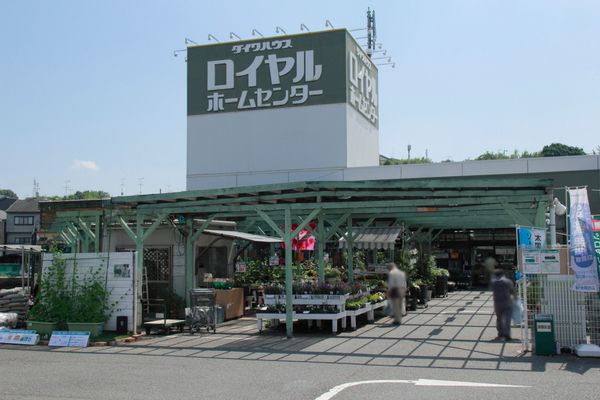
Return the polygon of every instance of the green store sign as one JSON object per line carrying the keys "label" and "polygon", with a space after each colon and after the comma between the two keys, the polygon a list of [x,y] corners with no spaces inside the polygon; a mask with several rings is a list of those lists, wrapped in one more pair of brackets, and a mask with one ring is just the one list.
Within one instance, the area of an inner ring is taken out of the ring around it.
{"label": "green store sign", "polygon": [[286,36],[249,41],[234,42],[188,48],[188,116],[266,109],[344,103],[349,103],[374,125],[378,125],[377,68],[345,29],[324,32]]}

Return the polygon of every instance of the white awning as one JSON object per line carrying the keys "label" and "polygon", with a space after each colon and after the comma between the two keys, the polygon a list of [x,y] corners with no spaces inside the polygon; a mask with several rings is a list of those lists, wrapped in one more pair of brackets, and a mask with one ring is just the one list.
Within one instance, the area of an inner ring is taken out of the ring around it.
{"label": "white awning", "polygon": [[[389,227],[375,227],[367,228],[353,240],[353,247],[359,249],[394,249],[396,239],[402,230],[402,226],[393,226]],[[339,248],[347,248],[348,244],[345,238],[341,238],[339,241]],[[352,231],[353,236],[362,228],[353,226]]]}
{"label": "white awning", "polygon": [[285,241],[281,238],[277,237],[273,237],[248,233],[235,231],[213,230],[206,229],[201,233],[210,235],[228,237],[228,238],[237,239],[255,242],[272,243],[282,243]]}
{"label": "white awning", "polygon": [[14,251],[19,252],[36,253],[40,253],[44,251],[40,245],[24,245],[12,244],[10,245],[0,245],[0,251]]}

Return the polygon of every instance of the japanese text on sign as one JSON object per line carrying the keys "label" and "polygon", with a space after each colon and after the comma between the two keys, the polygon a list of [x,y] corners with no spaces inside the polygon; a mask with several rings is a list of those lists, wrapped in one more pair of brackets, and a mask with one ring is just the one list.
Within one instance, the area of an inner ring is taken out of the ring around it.
{"label": "japanese text on sign", "polygon": [[[323,95],[323,89],[316,89],[310,90],[308,84],[301,83],[318,81],[322,74],[322,65],[316,64],[313,50],[297,51],[294,57],[279,57],[275,54],[257,55],[249,65],[236,66],[233,59],[216,60],[207,62],[207,68],[208,112],[214,112],[225,111],[225,104],[236,104],[238,110],[287,105],[290,100],[293,105],[304,104],[310,96],[318,96]],[[291,40],[276,41],[233,46],[232,51],[235,54],[242,52],[272,50],[291,47]],[[267,69],[270,79],[270,87],[258,87],[257,79],[258,69]],[[235,88],[236,78],[246,79],[246,86],[249,90],[243,90],[239,97],[229,92],[222,92]],[[297,84],[287,88],[282,87],[281,78],[291,73],[293,73],[292,83]]]}
{"label": "japanese text on sign", "polygon": [[374,124],[376,124],[378,117],[377,108],[378,104],[377,85],[376,79],[369,74],[371,67],[371,61],[364,54],[361,48],[356,47],[355,51],[350,50],[348,53],[349,99],[349,103]]}

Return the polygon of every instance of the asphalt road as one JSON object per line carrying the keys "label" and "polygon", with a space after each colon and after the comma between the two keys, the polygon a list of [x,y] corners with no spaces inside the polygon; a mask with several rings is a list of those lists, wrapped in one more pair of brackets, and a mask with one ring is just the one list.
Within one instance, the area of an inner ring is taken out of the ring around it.
{"label": "asphalt road", "polygon": [[176,398],[213,399],[404,399],[479,399],[484,398],[507,399],[596,399],[600,397],[600,359],[579,358],[569,353],[557,356],[537,356],[530,353],[520,354],[521,344],[517,341],[506,343],[492,341],[495,334],[488,295],[477,292],[463,292],[434,303],[432,307],[409,315],[400,327],[389,326],[389,317],[384,317],[371,324],[360,325],[357,330],[333,335],[326,329],[308,332],[299,327],[293,339],[285,339],[285,330],[257,332],[254,319],[241,319],[218,327],[217,334],[156,336],[151,339],[114,347],[54,348],[44,346],[20,347],[13,345],[0,345],[0,399],[155,399]]}

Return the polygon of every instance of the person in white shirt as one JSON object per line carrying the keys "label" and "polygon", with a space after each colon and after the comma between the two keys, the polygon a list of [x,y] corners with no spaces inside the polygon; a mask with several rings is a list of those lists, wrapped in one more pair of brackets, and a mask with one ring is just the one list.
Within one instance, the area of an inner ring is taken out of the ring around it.
{"label": "person in white shirt", "polygon": [[402,321],[403,311],[404,309],[403,304],[407,285],[405,273],[402,270],[398,269],[395,263],[390,263],[388,266],[388,300],[390,303],[393,320],[392,324],[396,325],[400,325]]}

